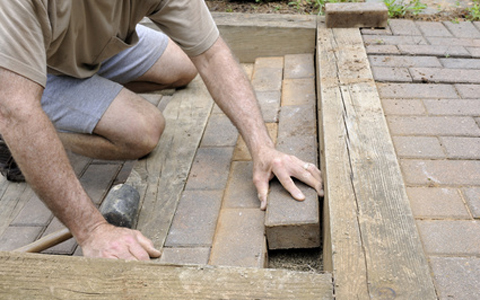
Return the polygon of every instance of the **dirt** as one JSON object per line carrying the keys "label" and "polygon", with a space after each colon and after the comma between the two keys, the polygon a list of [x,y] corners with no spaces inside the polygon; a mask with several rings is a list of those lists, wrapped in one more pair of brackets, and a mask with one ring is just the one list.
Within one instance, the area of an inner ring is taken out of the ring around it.
{"label": "dirt", "polygon": [[[319,14],[319,7],[314,4],[315,0],[286,0],[280,1],[258,0],[206,0],[207,5],[211,11],[220,12],[246,13],[253,14],[257,13],[276,14],[300,14],[315,15]],[[473,2],[469,0],[420,0],[421,3],[427,5],[427,9],[418,15],[408,14],[402,18],[425,21],[464,21],[467,14],[466,8],[472,6]]]}

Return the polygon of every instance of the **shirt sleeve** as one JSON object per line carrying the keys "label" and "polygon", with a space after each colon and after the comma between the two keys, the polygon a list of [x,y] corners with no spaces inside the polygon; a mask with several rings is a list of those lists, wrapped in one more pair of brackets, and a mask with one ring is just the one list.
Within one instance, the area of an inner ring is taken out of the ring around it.
{"label": "shirt sleeve", "polygon": [[0,8],[0,67],[9,70],[36,82],[45,87],[46,81],[46,39],[48,39],[45,29],[49,26],[47,20],[47,12],[43,2],[44,1],[18,0],[13,1],[1,1]]}
{"label": "shirt sleeve", "polygon": [[204,1],[205,0],[163,0],[157,10],[148,16],[157,26],[183,49],[187,55],[194,56],[198,55],[206,51],[215,43],[219,36],[219,31]]}

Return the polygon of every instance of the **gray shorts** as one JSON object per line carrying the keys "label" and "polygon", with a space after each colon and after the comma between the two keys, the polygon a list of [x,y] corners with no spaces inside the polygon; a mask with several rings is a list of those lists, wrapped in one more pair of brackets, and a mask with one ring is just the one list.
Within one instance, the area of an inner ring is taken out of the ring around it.
{"label": "gray shorts", "polygon": [[53,123],[57,130],[65,132],[92,133],[101,118],[109,106],[122,89],[124,84],[135,80],[147,72],[161,56],[167,47],[168,41],[167,36],[160,32],[138,24],[136,29],[139,36],[139,42],[134,46],[105,61],[97,74],[89,78],[81,79],[63,76],[48,75],[47,82],[41,101],[43,109]]}

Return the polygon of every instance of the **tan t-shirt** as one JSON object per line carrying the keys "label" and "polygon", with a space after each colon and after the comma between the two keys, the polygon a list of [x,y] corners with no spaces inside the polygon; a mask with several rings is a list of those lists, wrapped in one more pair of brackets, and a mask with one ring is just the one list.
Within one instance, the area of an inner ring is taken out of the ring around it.
{"label": "tan t-shirt", "polygon": [[44,86],[46,82],[46,73],[61,74],[79,78],[89,77],[97,72],[102,61],[133,45],[139,40],[134,27],[144,17],[149,17],[190,56],[198,55],[209,49],[218,38],[219,32],[203,0],[42,0],[9,0],[0,2],[0,67],[13,71]]}

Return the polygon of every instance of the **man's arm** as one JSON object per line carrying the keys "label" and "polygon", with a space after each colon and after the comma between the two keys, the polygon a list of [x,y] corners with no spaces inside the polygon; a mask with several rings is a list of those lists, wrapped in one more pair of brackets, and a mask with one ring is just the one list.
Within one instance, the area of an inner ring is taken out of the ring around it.
{"label": "man's arm", "polygon": [[191,58],[202,77],[215,101],[235,125],[244,139],[252,156],[254,164],[254,171],[253,180],[258,192],[258,196],[261,202],[261,209],[265,210],[270,179],[276,175],[280,182],[296,200],[302,201],[305,197],[294,183],[291,177],[295,177],[316,189],[318,195],[323,195],[321,173],[314,165],[304,168],[306,163],[293,156],[282,153],[276,150],[267,132],[255,94],[250,83],[229,49],[220,37],[211,48],[202,54]]}
{"label": "man's arm", "polygon": [[42,200],[60,221],[68,227],[79,244],[86,256],[114,257],[128,259],[147,259],[151,256],[160,256],[159,251],[154,249],[152,243],[137,231],[121,228],[117,228],[107,223],[91,201],[75,175],[62,145],[52,124],[42,109],[40,102],[43,89],[40,85],[15,73],[0,68],[0,132],[7,143],[17,163],[20,167],[27,181]]}

